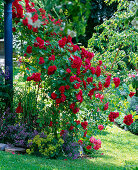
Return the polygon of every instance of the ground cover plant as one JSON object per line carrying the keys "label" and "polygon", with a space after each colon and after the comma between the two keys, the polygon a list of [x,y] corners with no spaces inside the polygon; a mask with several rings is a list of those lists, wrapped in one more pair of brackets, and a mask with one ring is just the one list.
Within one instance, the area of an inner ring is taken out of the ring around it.
{"label": "ground cover plant", "polygon": [[[27,0],[17,0],[13,2],[13,31],[15,43],[14,44],[14,56],[18,60],[19,74],[13,79],[18,79],[24,83],[19,86],[15,84],[13,107],[9,108],[2,112],[0,120],[1,124],[0,134],[0,141],[7,143],[11,143],[16,146],[25,147],[28,154],[32,154],[48,158],[56,158],[65,155],[74,159],[78,158],[83,151],[87,154],[91,155],[97,152],[101,148],[102,142],[99,136],[95,136],[104,132],[107,125],[116,120],[119,116],[118,107],[110,107],[110,103],[111,99],[107,92],[107,89],[116,94],[122,84],[122,80],[120,80],[120,75],[111,73],[110,71],[106,69],[106,64],[101,59],[95,58],[94,53],[89,51],[74,44],[70,35],[67,36],[64,32],[63,23],[61,19],[57,19],[47,13],[44,9],[40,8],[33,3]],[[132,114],[127,114],[123,119],[123,123],[130,127],[134,120]],[[132,92],[130,96],[131,98],[136,92]]]}

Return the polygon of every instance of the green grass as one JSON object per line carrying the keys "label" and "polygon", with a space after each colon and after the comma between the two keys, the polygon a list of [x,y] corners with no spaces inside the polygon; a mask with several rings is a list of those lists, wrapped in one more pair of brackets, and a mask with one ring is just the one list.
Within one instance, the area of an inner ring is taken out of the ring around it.
{"label": "green grass", "polygon": [[[109,127],[100,135],[96,136],[97,140],[99,137],[102,141],[102,147],[99,152],[99,153],[95,158],[91,159],[87,159],[67,160],[68,161],[62,160],[52,160],[33,156],[27,155],[20,155],[3,152],[0,152],[0,170],[53,170],[103,170],[105,169],[110,170],[121,169],[123,170],[134,169],[136,170],[138,166],[137,162],[138,156],[138,149],[137,145],[138,137],[115,126],[112,127],[114,128]],[[103,151],[104,155],[100,155]]]}

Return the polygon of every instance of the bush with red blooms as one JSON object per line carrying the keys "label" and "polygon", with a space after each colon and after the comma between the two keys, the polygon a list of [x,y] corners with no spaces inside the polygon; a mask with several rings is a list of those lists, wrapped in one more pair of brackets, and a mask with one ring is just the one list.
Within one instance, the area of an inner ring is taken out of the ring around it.
{"label": "bush with red blooms", "polygon": [[125,116],[123,121],[126,125],[130,126],[133,122],[134,119],[132,119],[132,115],[130,114]]}
{"label": "bush with red blooms", "polygon": [[[104,98],[104,89],[110,87],[110,84],[114,83],[116,89],[120,83],[120,79],[117,77],[112,78],[111,74],[106,72],[105,68],[101,60],[97,62],[93,61],[94,53],[88,51],[84,48],[80,49],[80,47],[74,44],[73,44],[71,35],[65,36],[62,28],[63,24],[61,20],[56,20],[49,14],[47,15],[45,10],[41,8],[37,9],[29,0],[25,0],[24,7],[20,5],[20,0],[16,0],[13,4],[13,14],[14,30],[16,30],[13,35],[17,35],[17,39],[22,41],[22,48],[19,48],[21,56],[20,60],[21,61],[21,70],[24,74],[24,79],[26,80],[28,87],[34,88],[36,91],[36,97],[38,110],[35,115],[40,127],[44,128],[48,133],[52,132],[56,137],[59,131],[61,137],[64,133],[64,130],[68,130],[71,133],[77,135],[80,129],[84,138],[87,136],[88,122],[92,119],[100,122],[101,118],[107,122],[109,111],[108,107],[110,104],[108,98]],[[97,151],[101,145],[100,140],[96,140],[93,148]],[[117,116],[117,114],[111,114],[116,112],[111,112],[109,117],[111,123]],[[83,112],[83,102],[89,113],[87,117],[85,112]],[[19,105],[17,111],[19,114],[19,111],[24,113],[20,106]],[[89,150],[91,146],[87,146],[87,150]],[[22,37],[18,35],[24,35]],[[81,111],[81,117],[79,115]]]}

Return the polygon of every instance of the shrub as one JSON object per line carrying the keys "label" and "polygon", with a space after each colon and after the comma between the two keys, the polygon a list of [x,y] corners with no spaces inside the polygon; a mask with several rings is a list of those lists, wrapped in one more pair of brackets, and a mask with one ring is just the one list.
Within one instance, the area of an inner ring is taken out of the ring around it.
{"label": "shrub", "polygon": [[33,154],[41,156],[45,156],[51,158],[56,158],[62,154],[62,146],[64,142],[61,138],[57,138],[57,139],[53,136],[55,135],[50,134],[48,135],[46,135],[42,137],[40,135],[36,135],[33,139],[29,140],[28,141],[29,150],[28,148],[26,151],[28,154]]}

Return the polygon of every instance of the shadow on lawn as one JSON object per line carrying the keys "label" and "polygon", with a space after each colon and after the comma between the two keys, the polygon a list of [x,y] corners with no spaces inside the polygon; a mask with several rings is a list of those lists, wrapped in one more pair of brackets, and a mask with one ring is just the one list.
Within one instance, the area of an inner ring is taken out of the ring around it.
{"label": "shadow on lawn", "polygon": [[88,159],[83,159],[69,160],[71,159],[63,160],[54,160],[43,158],[38,157],[29,155],[15,155],[3,152],[0,152],[0,169],[2,166],[2,170],[6,170],[8,169],[13,170],[17,169],[28,170],[69,170],[110,170],[120,169],[124,170],[124,167],[118,166],[112,163],[113,162],[108,162],[108,165],[105,161],[104,163],[104,160],[112,159],[112,156],[104,155],[102,155],[96,158]]}

